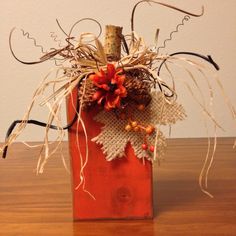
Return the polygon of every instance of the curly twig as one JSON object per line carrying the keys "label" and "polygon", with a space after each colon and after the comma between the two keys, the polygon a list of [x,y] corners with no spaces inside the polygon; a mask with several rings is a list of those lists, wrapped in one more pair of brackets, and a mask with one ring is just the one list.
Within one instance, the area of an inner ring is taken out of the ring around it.
{"label": "curly twig", "polygon": [[62,42],[59,38],[58,40],[58,35],[54,32],[50,32],[50,36],[53,40],[53,41],[57,43],[58,47],[62,48],[60,47],[62,47]]}
{"label": "curly twig", "polygon": [[102,33],[102,28],[100,23],[96,20],[92,18],[83,18],[79,20],[73,24],[69,32],[68,37],[69,38],[71,38],[71,35],[76,25],[77,25],[81,22],[86,20],[95,22],[99,27],[99,33],[97,37],[98,39]]}
{"label": "curly twig", "polygon": [[23,61],[16,56],[13,50],[12,43],[12,35],[15,29],[16,28],[13,28],[10,33],[9,38],[9,46],[11,53],[15,59],[19,62],[23,64],[30,65],[38,64],[43,62],[47,60],[43,60],[37,61],[27,62]]}
{"label": "curly twig", "polygon": [[42,53],[44,54],[47,53],[46,50],[45,52],[43,46],[37,43],[36,39],[29,34],[29,32],[26,32],[22,29],[21,29],[23,36],[26,37],[34,42],[34,46],[40,48]]}
{"label": "curly twig", "polygon": [[172,40],[174,34],[179,32],[180,27],[184,26],[186,21],[187,21],[191,18],[189,17],[191,16],[187,15],[182,19],[182,22],[176,26],[175,30],[170,33],[169,38],[165,39],[163,43],[163,45],[158,47],[156,52],[158,53],[160,49],[164,49],[166,46],[166,44],[167,42]]}
{"label": "curly twig", "polygon": [[199,14],[192,13],[181,9],[171,5],[164,3],[152,0],[142,0],[135,4],[135,6],[133,8],[131,16],[131,25],[132,37],[132,41],[134,41],[134,34],[133,36],[134,28],[134,19],[135,11],[138,5],[145,2],[150,4],[151,3],[159,4],[159,5],[167,7],[172,9],[183,13],[186,14],[196,17],[199,17],[203,15],[204,13],[204,8],[202,5],[201,13]]}

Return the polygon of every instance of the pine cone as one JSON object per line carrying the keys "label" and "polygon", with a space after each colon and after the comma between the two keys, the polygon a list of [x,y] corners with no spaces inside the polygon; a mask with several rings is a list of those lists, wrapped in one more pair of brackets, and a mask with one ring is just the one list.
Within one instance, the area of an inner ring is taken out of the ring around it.
{"label": "pine cone", "polygon": [[[97,88],[90,79],[85,80],[82,82],[78,92],[78,94],[80,105],[81,105],[83,110],[87,110],[88,109],[96,103],[93,99],[93,96],[94,94],[97,90]],[[85,91],[84,89],[85,86]]]}
{"label": "pine cone", "polygon": [[127,97],[128,101],[129,99],[134,101],[139,104],[143,104],[146,105],[150,102],[151,98],[150,91],[151,93],[151,84],[149,81],[145,81],[138,77],[134,77],[129,75],[126,75],[126,78],[124,84],[125,89],[126,87],[127,93]]}

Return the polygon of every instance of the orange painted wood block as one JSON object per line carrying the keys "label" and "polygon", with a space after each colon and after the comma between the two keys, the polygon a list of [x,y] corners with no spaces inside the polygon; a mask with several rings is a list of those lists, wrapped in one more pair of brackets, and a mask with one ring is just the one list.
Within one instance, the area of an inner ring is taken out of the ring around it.
{"label": "orange painted wood block", "polygon": [[[100,146],[90,140],[99,134],[101,129],[102,125],[94,121],[93,118],[97,111],[93,110],[86,113],[83,112],[82,117],[85,124],[88,137],[88,161],[84,169],[84,189],[82,184],[77,190],[76,188],[79,184],[81,180],[81,160],[78,147],[77,137],[78,137],[80,150],[82,154],[83,161],[85,161],[86,151],[86,142],[83,130],[80,124],[78,129],[76,123],[69,129],[69,146],[71,158],[72,180],[73,206],[73,210],[74,220],[103,219],[137,219],[152,218],[153,214],[152,189],[152,164],[147,161],[143,165],[143,162],[135,157],[132,147],[128,143],[126,150],[126,157],[114,160],[109,162],[105,160],[105,157],[101,150]],[[73,96],[69,98],[67,104],[68,120],[72,120],[75,113],[73,104],[76,104],[76,90],[74,90]],[[96,198],[94,200],[86,191],[92,194]]]}

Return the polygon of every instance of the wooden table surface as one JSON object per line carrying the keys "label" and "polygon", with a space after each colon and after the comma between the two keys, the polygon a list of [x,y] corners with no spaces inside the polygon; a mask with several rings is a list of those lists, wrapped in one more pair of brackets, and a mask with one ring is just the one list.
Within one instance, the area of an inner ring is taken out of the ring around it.
{"label": "wooden table surface", "polygon": [[[236,235],[236,150],[232,149],[233,139],[227,138],[220,138],[218,144],[214,164],[209,176],[209,190],[214,196],[213,200],[200,191],[198,184],[198,176],[205,157],[207,145],[206,139],[172,139],[168,141],[168,149],[165,161],[160,166],[154,165],[154,206],[155,216],[153,220],[102,221],[72,222],[70,176],[64,169],[59,152],[49,161],[43,174],[36,176],[35,171],[39,148],[30,149],[19,143],[13,145],[9,150],[9,154],[6,160],[0,160],[0,234],[5,236],[12,235],[81,235],[85,236],[96,235],[140,235],[144,236],[151,235]],[[68,161],[67,143],[64,142],[64,153]]]}

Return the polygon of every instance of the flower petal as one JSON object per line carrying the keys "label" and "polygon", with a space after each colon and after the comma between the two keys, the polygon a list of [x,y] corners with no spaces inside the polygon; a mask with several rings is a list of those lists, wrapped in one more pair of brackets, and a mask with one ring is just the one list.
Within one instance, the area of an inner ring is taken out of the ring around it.
{"label": "flower petal", "polygon": [[100,71],[94,75],[91,75],[90,77],[94,83],[95,85],[99,87],[98,84],[100,85],[102,84],[106,84],[110,82],[110,79],[108,79],[106,74],[105,73],[101,68]]}
{"label": "flower petal", "polygon": [[113,94],[108,93],[106,96],[105,108],[105,109],[109,111],[110,110],[117,107],[120,107],[120,97]]}
{"label": "flower petal", "polygon": [[120,95],[122,97],[126,97],[127,95],[127,91],[125,87],[121,85],[120,87],[119,85]]}
{"label": "flower petal", "polygon": [[116,69],[114,65],[115,64],[109,63],[106,70],[100,69],[100,71],[94,74],[92,74],[88,77],[94,82],[92,83],[100,89],[93,95],[93,99],[96,100],[98,104],[104,104],[104,107],[106,110],[110,110],[115,108],[119,108],[121,104],[121,98],[127,96],[127,92],[125,87],[123,85],[125,79],[125,75],[123,74],[123,70],[122,68]]}
{"label": "flower petal", "polygon": [[110,88],[107,84],[103,84],[99,86],[101,88],[107,91],[111,90],[110,89]]}
{"label": "flower petal", "polygon": [[125,79],[125,75],[116,75],[117,77],[117,83],[118,85],[122,85],[123,84]]}
{"label": "flower petal", "polygon": [[114,76],[116,72],[115,67],[113,64],[107,64],[107,77],[111,80]]}
{"label": "flower petal", "polygon": [[103,96],[101,96],[99,100],[97,102],[100,106],[102,102],[105,98],[104,94]]}
{"label": "flower petal", "polygon": [[113,92],[115,93],[113,94],[120,95],[121,91],[120,88],[118,88]]}

